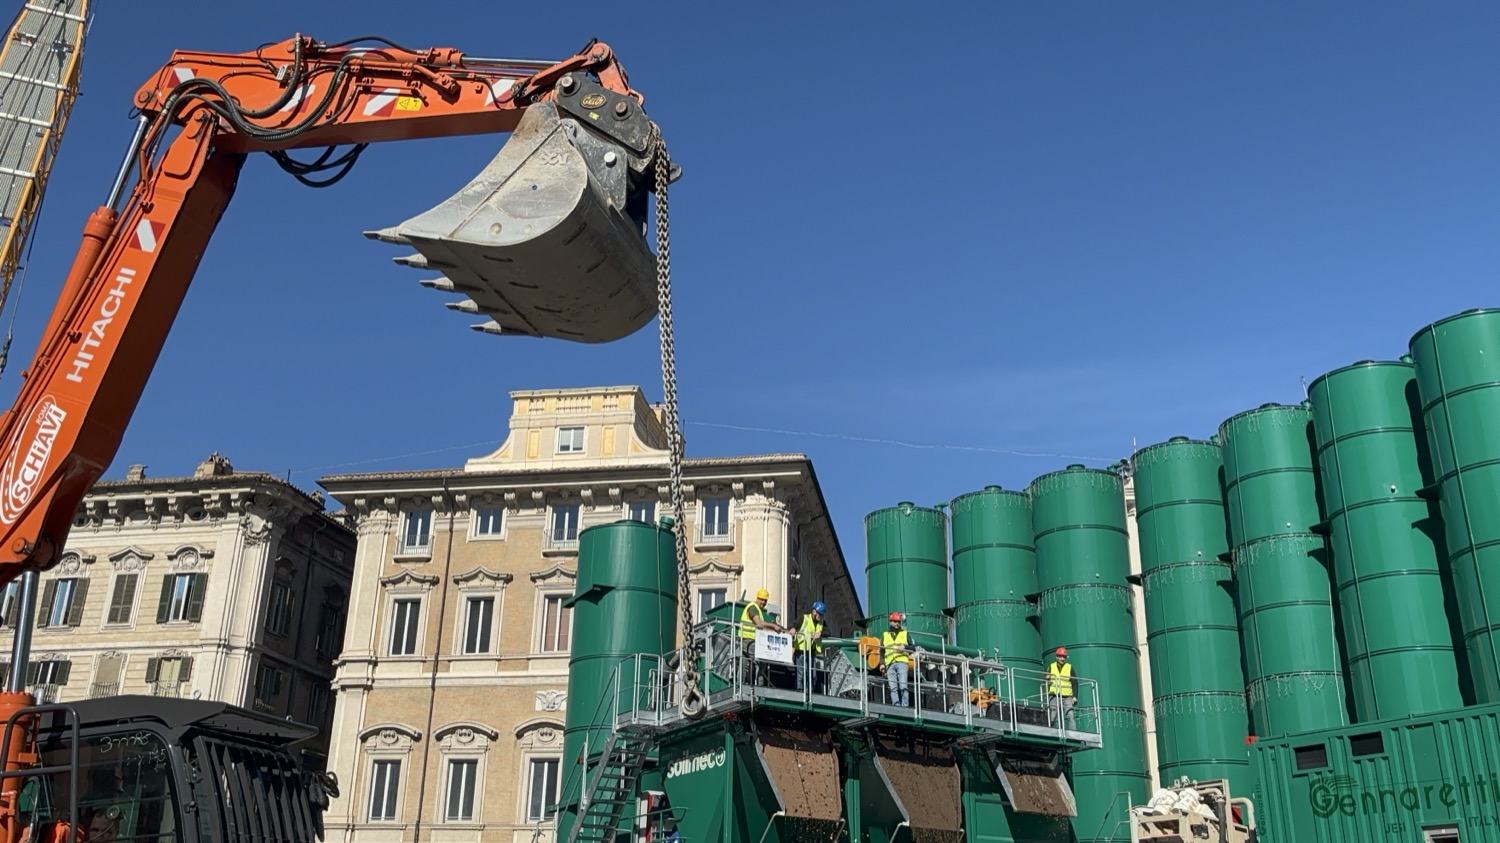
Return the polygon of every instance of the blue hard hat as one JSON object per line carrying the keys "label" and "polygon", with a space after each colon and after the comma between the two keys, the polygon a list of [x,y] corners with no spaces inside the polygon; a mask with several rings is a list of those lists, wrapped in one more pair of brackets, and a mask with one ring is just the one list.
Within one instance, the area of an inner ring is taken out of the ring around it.
{"label": "blue hard hat", "polygon": [[822,614],[826,612],[826,607],[823,602],[819,601],[814,603],[812,607],[813,611]]}

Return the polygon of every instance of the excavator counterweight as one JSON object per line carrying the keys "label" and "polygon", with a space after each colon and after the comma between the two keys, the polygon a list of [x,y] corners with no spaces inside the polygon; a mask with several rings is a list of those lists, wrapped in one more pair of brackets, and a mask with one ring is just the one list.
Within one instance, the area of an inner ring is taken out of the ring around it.
{"label": "excavator counterweight", "polygon": [[507,142],[482,173],[441,205],[391,228],[366,233],[374,239],[415,248],[418,254],[395,259],[401,264],[442,273],[442,278],[422,279],[425,286],[468,296],[447,306],[461,312],[490,317],[473,328],[487,333],[551,338],[590,343],[612,342],[638,331],[657,314],[655,256],[646,242],[651,146],[650,122],[632,97],[609,91],[592,81],[568,76],[560,80],[558,100],[530,107]]}

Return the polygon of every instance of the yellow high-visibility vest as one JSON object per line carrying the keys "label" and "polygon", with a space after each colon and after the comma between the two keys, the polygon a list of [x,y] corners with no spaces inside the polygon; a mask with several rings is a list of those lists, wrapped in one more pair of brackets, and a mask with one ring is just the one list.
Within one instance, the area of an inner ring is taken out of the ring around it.
{"label": "yellow high-visibility vest", "polygon": [[797,636],[794,640],[794,648],[798,651],[808,650],[810,642],[815,653],[821,653],[823,649],[820,639],[814,642],[813,636],[822,633],[824,624],[813,619],[812,613],[804,614]]}
{"label": "yellow high-visibility vest", "polygon": [[1061,696],[1073,696],[1072,680],[1072,662],[1062,664],[1060,668],[1058,662],[1054,662],[1049,665],[1049,674],[1051,678],[1049,684],[1049,693]]}
{"label": "yellow high-visibility vest", "polygon": [[908,633],[904,629],[894,634],[889,631],[883,632],[882,643],[886,649],[884,655],[886,664],[903,663],[911,664],[911,657],[905,651],[892,649],[896,646],[905,646],[908,642]]}
{"label": "yellow high-visibility vest", "polygon": [[755,609],[758,616],[761,610],[757,603],[747,603],[741,614],[740,635],[741,638],[753,640],[756,636],[756,629],[755,618],[751,618],[751,608]]}

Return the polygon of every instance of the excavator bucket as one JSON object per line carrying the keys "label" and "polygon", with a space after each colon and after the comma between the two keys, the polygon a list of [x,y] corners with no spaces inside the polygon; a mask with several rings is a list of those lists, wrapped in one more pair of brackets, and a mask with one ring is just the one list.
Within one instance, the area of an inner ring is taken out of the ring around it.
{"label": "excavator bucket", "polygon": [[657,312],[655,257],[645,237],[649,166],[641,155],[582,125],[559,105],[544,101],[530,107],[501,151],[475,179],[437,207],[390,228],[365,234],[376,240],[413,247],[418,254],[395,259],[400,264],[440,272],[443,277],[421,281],[426,286],[468,297],[446,305],[452,310],[490,317],[473,329],[494,334],[553,338],[598,344],[624,338],[646,325]]}

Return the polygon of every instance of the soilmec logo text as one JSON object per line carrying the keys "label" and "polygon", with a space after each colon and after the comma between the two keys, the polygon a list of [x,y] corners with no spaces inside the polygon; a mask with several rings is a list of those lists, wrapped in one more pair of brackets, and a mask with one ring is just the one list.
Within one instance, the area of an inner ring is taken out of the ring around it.
{"label": "soilmec logo text", "polygon": [[[50,394],[43,397],[17,435],[12,445],[13,455],[0,471],[0,521],[6,524],[15,523],[30,502],[42,477],[54,444],[68,415]],[[30,441],[23,450],[19,447],[21,443]]]}
{"label": "soilmec logo text", "polygon": [[722,767],[726,762],[727,758],[725,749],[718,749],[705,752],[692,756],[686,756],[678,759],[669,767],[665,777],[669,779],[714,768]]}

